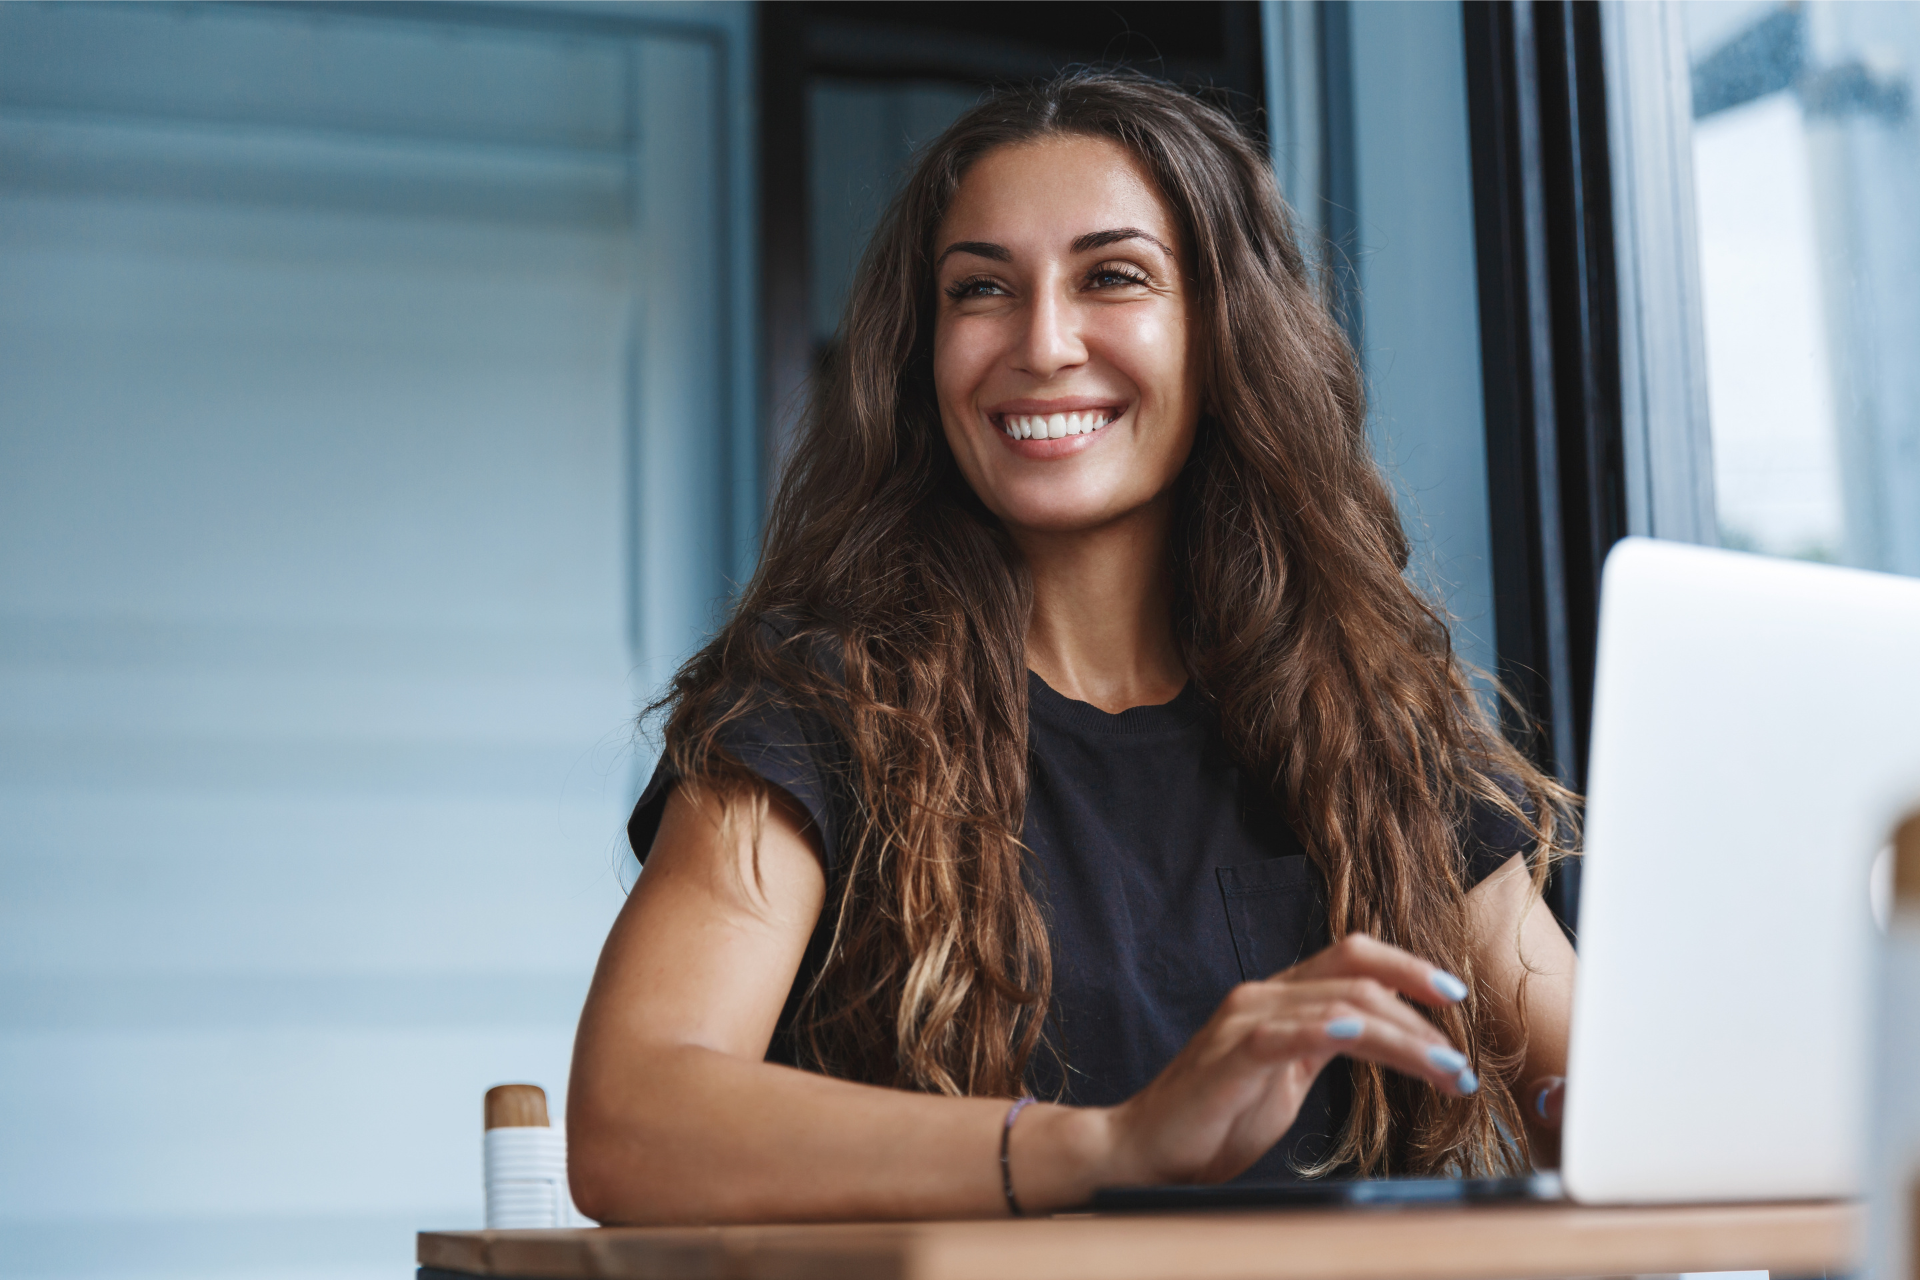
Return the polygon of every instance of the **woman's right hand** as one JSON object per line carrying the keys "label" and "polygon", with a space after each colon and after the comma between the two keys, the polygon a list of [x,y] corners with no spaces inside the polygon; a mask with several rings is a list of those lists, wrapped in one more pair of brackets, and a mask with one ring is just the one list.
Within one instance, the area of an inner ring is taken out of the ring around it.
{"label": "woman's right hand", "polygon": [[1220,1182],[1244,1171],[1287,1133],[1318,1074],[1338,1055],[1366,1059],[1427,1082],[1451,1096],[1464,1096],[1479,1087],[1465,1056],[1403,999],[1441,1008],[1466,996],[1461,981],[1408,952],[1358,933],[1265,981],[1244,983],[1231,991],[1209,1021],[1150,1085],[1105,1115],[1106,1139],[1094,1180],[1098,1186]]}

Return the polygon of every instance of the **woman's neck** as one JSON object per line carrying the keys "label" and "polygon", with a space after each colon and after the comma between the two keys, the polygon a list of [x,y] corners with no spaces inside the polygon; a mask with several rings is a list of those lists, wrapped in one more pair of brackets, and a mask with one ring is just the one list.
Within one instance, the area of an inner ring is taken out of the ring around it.
{"label": "woman's neck", "polygon": [[1136,706],[1162,704],[1176,697],[1188,679],[1172,631],[1172,586],[1167,547],[1172,503],[1165,495],[1145,508],[1102,528],[1062,534],[1015,531],[1014,538],[1028,561],[1035,597],[1026,639],[1026,664],[1058,693],[1114,713]]}

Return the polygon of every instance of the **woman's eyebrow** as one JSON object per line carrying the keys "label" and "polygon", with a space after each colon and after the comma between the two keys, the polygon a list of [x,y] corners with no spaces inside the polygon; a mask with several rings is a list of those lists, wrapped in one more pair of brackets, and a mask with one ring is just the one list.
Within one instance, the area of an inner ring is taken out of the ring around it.
{"label": "woman's eyebrow", "polygon": [[935,263],[936,271],[947,257],[956,253],[964,253],[1000,262],[1011,262],[1012,255],[1006,247],[991,242],[961,241],[948,245],[938,256]]}
{"label": "woman's eyebrow", "polygon": [[1158,238],[1139,228],[1123,227],[1087,233],[1075,239],[1071,247],[1073,252],[1080,253],[1132,239],[1145,240],[1158,248],[1171,260],[1178,261],[1178,255]]}

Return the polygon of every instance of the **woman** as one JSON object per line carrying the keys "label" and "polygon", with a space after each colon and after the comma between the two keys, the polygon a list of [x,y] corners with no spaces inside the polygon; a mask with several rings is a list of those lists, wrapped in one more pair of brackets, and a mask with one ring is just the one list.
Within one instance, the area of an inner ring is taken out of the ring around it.
{"label": "woman", "polygon": [[1519,1169],[1551,1130],[1551,1080],[1562,1072],[1572,953],[1537,897],[1570,803],[1491,728],[1451,653],[1444,620],[1403,579],[1409,546],[1367,447],[1355,357],[1312,289],[1266,159],[1225,115],[1165,85],[1126,73],[1082,72],[982,103],[927,149],[866,254],[829,372],[774,504],[762,564],[729,623],[673,684],[663,760],[629,827],[646,869],[611,934],[580,1027],[569,1107],[574,1195],[592,1217],[621,1222],[961,1216],[1067,1209],[1106,1184]]}

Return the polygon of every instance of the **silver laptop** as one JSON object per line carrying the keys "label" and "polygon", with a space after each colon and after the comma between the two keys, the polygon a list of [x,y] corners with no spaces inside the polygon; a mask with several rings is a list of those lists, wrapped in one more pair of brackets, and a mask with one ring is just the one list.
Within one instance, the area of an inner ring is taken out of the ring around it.
{"label": "silver laptop", "polygon": [[1434,1179],[1109,1189],[1095,1197],[1100,1210],[1446,1203],[1559,1197],[1600,1204],[1833,1198],[1861,1191],[1867,1135],[1874,869],[1901,815],[1920,806],[1920,581],[1633,537],[1615,546],[1604,571],[1588,796],[1577,974],[1560,1178]]}
{"label": "silver laptop", "polygon": [[1571,1197],[1593,1203],[1823,1198],[1859,1192],[1867,1140],[1872,868],[1901,815],[1920,805],[1920,581],[1632,538],[1614,548],[1604,571],[1562,1176]]}

